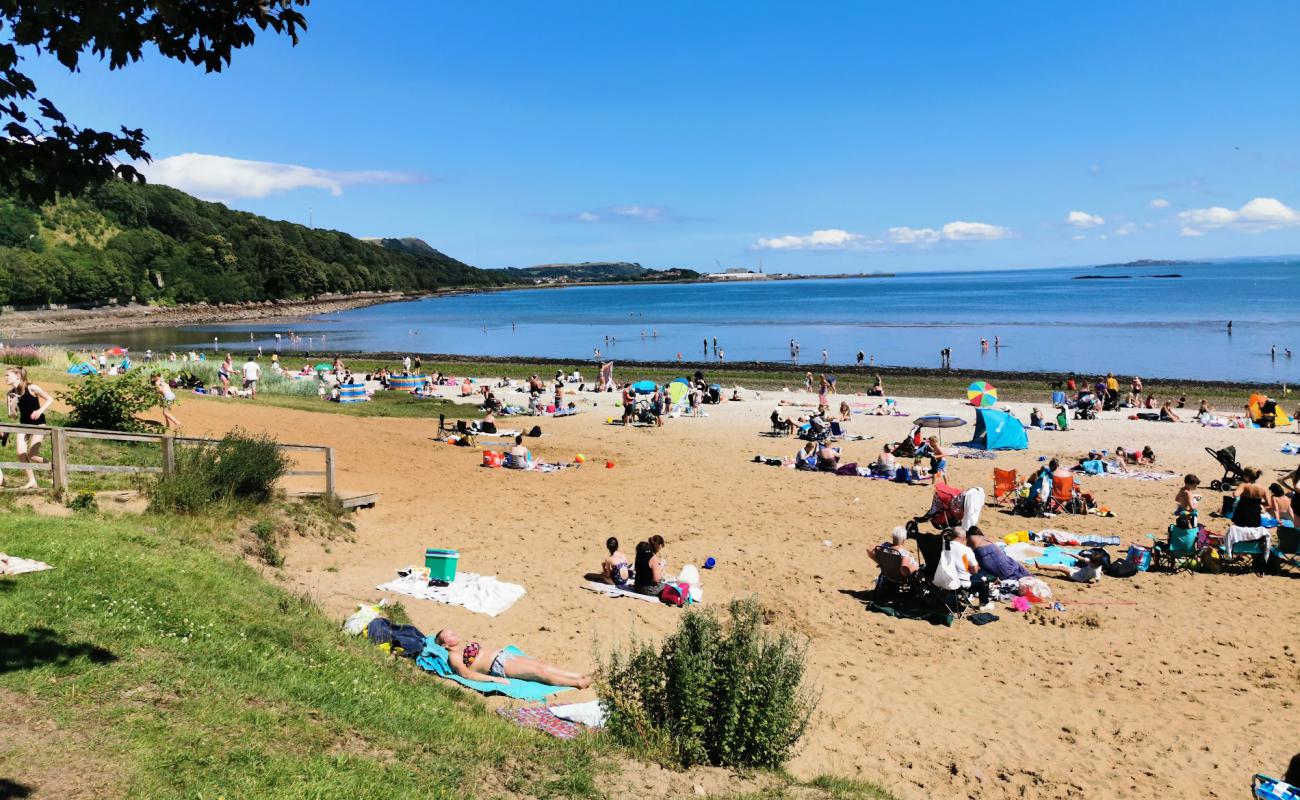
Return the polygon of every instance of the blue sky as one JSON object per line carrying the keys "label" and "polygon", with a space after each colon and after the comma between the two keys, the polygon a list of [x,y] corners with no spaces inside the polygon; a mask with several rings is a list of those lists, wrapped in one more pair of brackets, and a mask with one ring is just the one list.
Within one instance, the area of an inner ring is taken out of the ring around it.
{"label": "blue sky", "polygon": [[82,124],[141,126],[151,136],[152,178],[260,215],[314,223],[361,236],[418,236],[463,261],[490,267],[605,259],[712,270],[716,264],[801,272],[991,268],[1092,263],[1147,257],[1206,257],[1300,252],[1300,46],[1300,4],[1177,2],[1067,4],[1025,3],[363,3],[320,0],[306,10],[310,26],[296,49],[269,34],[215,76],[150,55],[116,73],[92,63],[73,76],[45,57],[27,62],[43,93]]}

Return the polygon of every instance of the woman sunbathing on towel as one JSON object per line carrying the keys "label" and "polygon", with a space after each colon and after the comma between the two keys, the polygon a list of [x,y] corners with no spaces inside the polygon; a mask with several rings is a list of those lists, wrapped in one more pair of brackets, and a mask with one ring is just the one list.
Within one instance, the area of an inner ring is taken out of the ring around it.
{"label": "woman sunbathing on towel", "polygon": [[531,657],[510,654],[501,649],[493,650],[482,646],[477,642],[463,642],[452,629],[443,629],[436,634],[435,642],[448,650],[448,664],[458,676],[471,680],[505,684],[511,679],[531,681],[548,685],[585,689],[592,683],[589,676],[566,670]]}

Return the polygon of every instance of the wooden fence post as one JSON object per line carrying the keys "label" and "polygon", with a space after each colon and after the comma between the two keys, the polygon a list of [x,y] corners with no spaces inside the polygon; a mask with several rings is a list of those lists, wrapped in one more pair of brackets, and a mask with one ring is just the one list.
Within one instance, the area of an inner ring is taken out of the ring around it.
{"label": "wooden fence post", "polygon": [[169,476],[175,473],[175,441],[173,435],[166,435],[161,439],[162,451],[162,467],[164,476]]}
{"label": "wooden fence post", "polygon": [[326,482],[325,491],[327,498],[333,498],[335,495],[335,480],[334,451],[332,447],[327,447],[325,450],[325,478]]}
{"label": "wooden fence post", "polygon": [[67,439],[64,431],[58,427],[52,427],[50,431],[51,447],[51,462],[50,460],[53,494],[57,497],[63,497],[68,490],[67,449]]}

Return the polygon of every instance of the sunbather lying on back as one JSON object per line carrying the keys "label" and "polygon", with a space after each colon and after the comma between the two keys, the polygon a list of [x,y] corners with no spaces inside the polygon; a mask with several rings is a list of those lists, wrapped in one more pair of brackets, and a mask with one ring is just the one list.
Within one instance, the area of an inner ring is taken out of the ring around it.
{"label": "sunbather lying on back", "polygon": [[471,680],[503,684],[508,683],[509,679],[532,681],[549,685],[585,689],[592,683],[589,676],[566,670],[531,657],[508,654],[502,649],[485,648],[477,642],[463,642],[452,629],[443,629],[436,634],[435,642],[447,649],[449,665],[458,676]]}

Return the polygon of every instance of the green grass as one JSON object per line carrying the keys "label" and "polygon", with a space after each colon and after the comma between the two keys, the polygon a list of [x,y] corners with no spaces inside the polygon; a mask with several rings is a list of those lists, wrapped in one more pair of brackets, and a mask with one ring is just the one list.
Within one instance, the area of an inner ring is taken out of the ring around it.
{"label": "green grass", "polygon": [[0,752],[0,774],[22,783],[24,774],[80,763],[82,754],[113,764],[120,772],[117,796],[146,797],[370,798],[479,796],[484,779],[501,794],[577,797],[596,796],[596,778],[603,770],[600,741],[561,743],[502,723],[475,699],[343,635],[314,606],[263,581],[252,568],[215,553],[195,531],[205,527],[163,517],[53,519],[13,513],[3,517],[5,550],[53,563],[57,569],[2,582],[0,612],[5,620],[0,649],[0,690],[18,693],[38,718],[55,720],[62,729],[92,732],[81,741]]}

